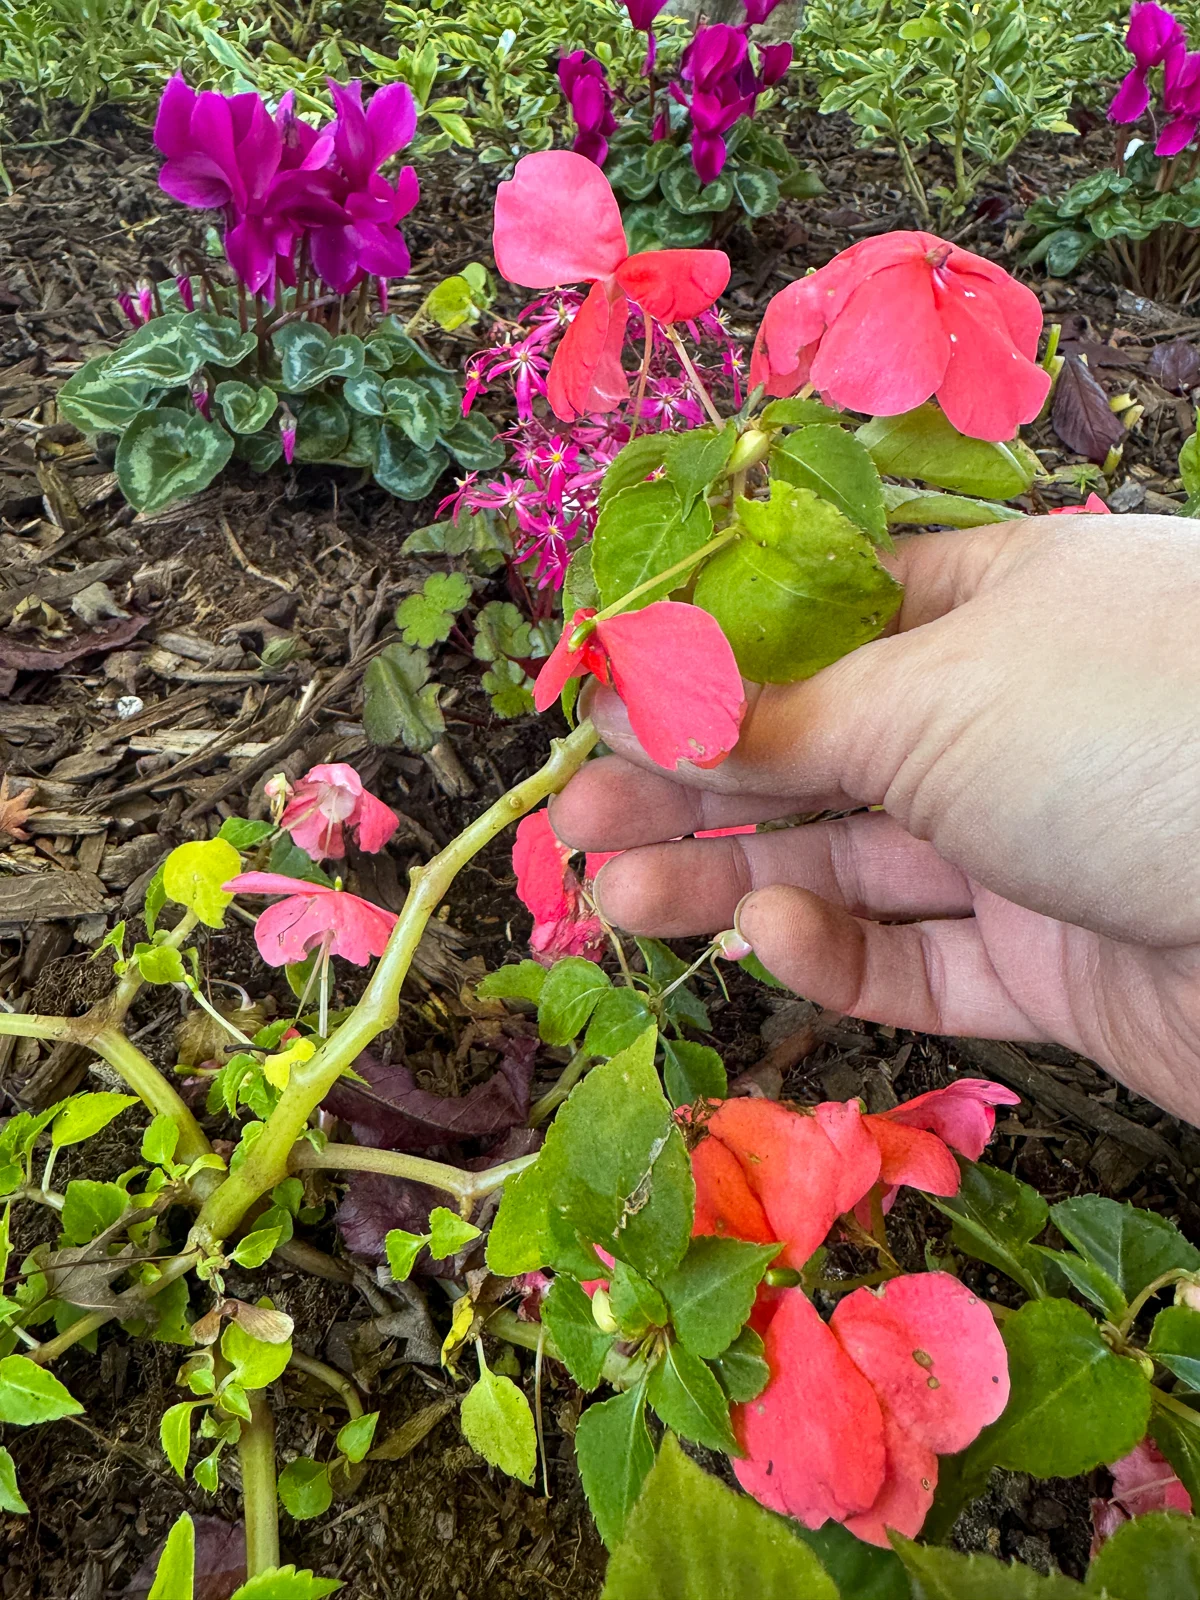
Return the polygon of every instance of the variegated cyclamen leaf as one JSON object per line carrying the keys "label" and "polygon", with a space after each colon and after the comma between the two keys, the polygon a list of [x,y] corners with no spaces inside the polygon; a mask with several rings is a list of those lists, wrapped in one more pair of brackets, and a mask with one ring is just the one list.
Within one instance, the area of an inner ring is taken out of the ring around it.
{"label": "variegated cyclamen leaf", "polygon": [[106,376],[121,382],[142,381],[164,388],[178,387],[190,382],[204,362],[204,354],[183,324],[185,319],[176,314],[152,319],[129,337],[107,361]]}
{"label": "variegated cyclamen leaf", "polygon": [[257,388],[237,380],[227,380],[217,385],[213,397],[227,426],[234,434],[253,435],[264,429],[274,414],[278,403],[275,391],[266,386]]}
{"label": "variegated cyclamen leaf", "polygon": [[211,483],[231,458],[234,440],[218,423],[206,421],[200,413],[165,407],[140,414],[125,431],[117,451],[115,465],[119,485],[127,500],[140,512],[154,513],[179,500],[198,493]]}
{"label": "variegated cyclamen leaf", "polygon": [[349,440],[351,414],[340,398],[332,395],[314,394],[305,399],[298,408],[295,447],[295,459],[302,462],[331,462],[340,457]]}
{"label": "variegated cyclamen leaf", "polygon": [[422,499],[430,492],[448,465],[450,459],[440,447],[426,452],[417,448],[403,431],[390,422],[385,422],[381,428],[376,449],[374,468],[376,480],[385,491],[400,499],[413,501]]}
{"label": "variegated cyclamen leaf", "polygon": [[479,417],[464,417],[441,434],[441,444],[451,452],[460,465],[469,471],[488,471],[500,466],[505,458],[505,446],[495,436],[492,426]]}
{"label": "variegated cyclamen leaf", "polygon": [[90,434],[103,431],[122,432],[143,409],[151,386],[146,380],[119,380],[108,377],[106,370],[109,356],[99,356],[88,362],[76,372],[58,392],[56,403],[62,416],[82,432]]}
{"label": "variegated cyclamen leaf", "polygon": [[363,342],[354,335],[343,335],[333,338],[319,324],[308,322],[292,322],[278,328],[271,337],[280,357],[283,389],[288,393],[305,393],[331,378],[349,379],[358,376],[363,369],[364,349]]}
{"label": "variegated cyclamen leaf", "polygon": [[412,378],[401,377],[388,380],[382,387],[381,395],[389,420],[404,432],[419,450],[430,451],[437,441],[440,421],[436,405],[424,388]]}
{"label": "variegated cyclamen leaf", "polygon": [[200,350],[206,363],[228,369],[236,367],[254,352],[257,346],[257,336],[253,330],[243,330],[235,319],[218,315],[212,312],[196,311],[183,317],[180,324]]}

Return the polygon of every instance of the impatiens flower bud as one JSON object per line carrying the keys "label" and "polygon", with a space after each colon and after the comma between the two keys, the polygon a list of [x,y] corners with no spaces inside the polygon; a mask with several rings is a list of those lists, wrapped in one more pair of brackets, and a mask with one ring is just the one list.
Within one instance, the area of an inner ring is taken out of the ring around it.
{"label": "impatiens flower bud", "polygon": [[269,802],[272,819],[275,823],[279,823],[292,793],[292,787],[285,773],[279,772],[265,782],[263,786],[263,792]]}
{"label": "impatiens flower bud", "polygon": [[753,948],[736,929],[729,929],[715,936],[713,941],[715,954],[729,961],[740,961],[753,954]]}
{"label": "impatiens flower bud", "polygon": [[619,1325],[611,1307],[611,1301],[608,1291],[602,1288],[597,1288],[592,1295],[592,1313],[595,1324],[602,1333],[613,1335],[619,1331]]}
{"label": "impatiens flower bud", "polygon": [[1200,1312],[1200,1276],[1182,1280],[1176,1285],[1175,1294],[1175,1304],[1185,1306]]}

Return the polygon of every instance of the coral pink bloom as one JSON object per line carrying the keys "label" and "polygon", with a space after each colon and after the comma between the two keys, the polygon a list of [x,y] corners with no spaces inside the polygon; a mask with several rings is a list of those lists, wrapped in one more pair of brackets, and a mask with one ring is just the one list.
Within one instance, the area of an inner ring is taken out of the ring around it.
{"label": "coral pink bloom", "polygon": [[280,820],[294,842],[314,860],[345,858],[344,827],[356,829],[360,848],[369,853],[380,851],[397,829],[399,819],[389,807],[365,790],[359,774],[348,764],[337,763],[314,766],[295,788]]}
{"label": "coral pink bloom", "polygon": [[630,299],[659,323],[687,322],[709,308],[724,290],[731,270],[725,253],[711,250],[672,250],[629,254],[619,205],[603,172],[584,156],[568,151],[541,151],[520,159],[511,179],[500,184],[495,205],[494,250],[498,269],[511,283],[539,290],[583,282],[593,286],[557,348],[548,378],[548,398],[556,416],[570,422],[584,414],[612,411],[629,395],[628,383],[620,359]]}
{"label": "coral pink bloom", "polygon": [[[511,858],[517,881],[517,896],[535,918],[529,941],[535,958],[548,966],[564,956],[581,956],[592,960],[604,946],[604,933],[600,919],[586,908],[578,878],[568,864],[572,851],[555,836],[546,809],[525,816],[518,825]],[[587,877],[594,876],[592,858],[588,856]]]}
{"label": "coral pink bloom", "polygon": [[1190,1495],[1152,1439],[1148,1435],[1131,1453],[1109,1466],[1114,1481],[1111,1500],[1093,1499],[1091,1503],[1094,1533],[1091,1555],[1094,1557],[1101,1544],[1126,1520],[1151,1512],[1172,1511],[1190,1515],[1193,1509]]}
{"label": "coral pink bloom", "polygon": [[1052,509],[1048,514],[1052,515],[1063,515],[1072,513],[1087,512],[1098,514],[1112,514],[1109,507],[1095,492],[1089,494],[1085,503],[1081,505],[1066,506]]}
{"label": "coral pink bloom", "polygon": [[[801,1270],[826,1237],[835,1220],[868,1192],[880,1175],[880,1152],[865,1130],[857,1100],[821,1108],[825,1115],[792,1111],[774,1101],[738,1097],[722,1102],[708,1123],[708,1137],[693,1151],[693,1172],[697,1187],[695,1230],[708,1232],[784,1243],[776,1265]],[[712,1142],[724,1147],[725,1155],[706,1148]]]}
{"label": "coral pink bloom", "polygon": [[682,759],[704,767],[718,764],[735,745],[745,704],[743,685],[732,650],[716,619],[696,606],[660,600],[644,608],[599,621],[577,650],[569,648],[573,631],[596,614],[593,610],[581,609],[564,629],[559,641],[540,672],[534,690],[535,706],[542,712],[555,702],[568,680],[589,672],[614,689],[626,706],[632,730],[652,760],[672,771]]}
{"label": "coral pink bloom", "polygon": [[841,1302],[826,1326],[800,1289],[783,1293],[764,1339],[771,1380],[758,1399],[735,1408],[732,1421],[746,1458],[733,1464],[740,1484],[763,1503],[816,1528],[833,1517],[869,1543],[886,1547],[889,1527],[914,1538],[924,1521],[937,1483],[937,1455],[964,1449],[1007,1404],[1009,1385],[1006,1350],[987,1307],[949,1274],[933,1273],[893,1279],[876,1291],[860,1288]]}
{"label": "coral pink bloom", "polygon": [[993,1081],[962,1077],[943,1088],[926,1093],[866,1120],[873,1126],[883,1121],[933,1133],[953,1149],[973,1161],[978,1161],[995,1130],[995,1105],[1019,1105],[1020,1095]]}
{"label": "coral pink bloom", "polygon": [[935,396],[951,423],[965,435],[993,441],[1011,440],[1020,424],[1036,418],[1049,390],[1051,376],[1035,362],[1043,313],[1035,295],[994,263],[925,232],[898,231],[858,242],[816,272],[789,285],[771,300],[755,343],[750,385],[765,384],[769,395],[790,395],[809,383],[838,406],[879,416],[901,414]]}
{"label": "coral pink bloom", "polygon": [[302,962],[313,949],[323,949],[329,954],[341,956],[357,965],[366,965],[370,958],[382,954],[396,920],[395,914],[347,892],[267,872],[251,872],[238,875],[222,886],[228,892],[287,896],[260,913],[254,934],[259,953],[269,966],[282,966]]}

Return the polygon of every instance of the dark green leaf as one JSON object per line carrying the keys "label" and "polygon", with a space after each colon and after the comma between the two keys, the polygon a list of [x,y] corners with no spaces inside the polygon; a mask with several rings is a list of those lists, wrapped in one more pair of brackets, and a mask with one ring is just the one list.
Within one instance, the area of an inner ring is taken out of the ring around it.
{"label": "dark green leaf", "polygon": [[664,1056],[663,1079],[668,1096],[674,1106],[689,1105],[703,1099],[721,1099],[726,1097],[728,1090],[727,1075],[720,1054],[711,1047],[685,1040],[672,1040],[664,1037],[662,1041]]}
{"label": "dark green leaf", "polygon": [[690,512],[696,499],[704,494],[723,475],[737,438],[737,427],[732,422],[719,431],[714,428],[694,429],[683,433],[667,436],[666,477],[677,491],[685,516]]}
{"label": "dark green leaf", "polygon": [[[1153,1406],[1150,1424],[1150,1434],[1192,1498],[1193,1505],[1200,1505],[1200,1414],[1185,1404],[1183,1412],[1172,1408],[1168,1410],[1160,1391],[1156,1389],[1152,1393]],[[1188,1421],[1189,1413],[1194,1420]]]}
{"label": "dark green leaf", "polygon": [[761,1337],[751,1328],[745,1326],[731,1344],[718,1356],[710,1361],[710,1365],[730,1400],[734,1402],[747,1402],[757,1397],[767,1385],[770,1374]]}
{"label": "dark green leaf", "polygon": [[760,1280],[782,1245],[757,1246],[734,1239],[703,1236],[692,1239],[683,1261],[660,1283],[671,1310],[671,1319],[681,1342],[695,1355],[708,1358],[717,1357],[736,1337],[749,1315]]}
{"label": "dark green leaf", "polygon": [[[598,518],[592,544],[592,570],[604,608],[615,603],[642,584],[673,567],[703,547],[712,538],[712,514],[706,502],[698,499],[686,515],[680,495],[672,483],[660,479],[630,486],[606,502]],[[687,573],[682,573],[646,591],[635,603],[638,609],[662,598],[687,582]]]}
{"label": "dark green leaf", "polygon": [[1072,1477],[1124,1456],[1145,1436],[1150,1410],[1150,1384],[1139,1362],[1114,1354],[1106,1345],[1093,1318],[1081,1308],[1061,1298],[1029,1302],[1005,1320],[1002,1330],[1009,1355],[1012,1394],[1002,1418],[985,1430],[967,1453],[968,1464],[986,1462],[1043,1477]]}
{"label": "dark green leaf", "polygon": [[652,193],[658,184],[658,171],[647,164],[647,150],[643,149],[615,152],[606,163],[605,174],[613,188],[631,200],[641,201]]}
{"label": "dark green leaf", "polygon": [[958,1194],[950,1199],[931,1202],[954,1222],[952,1239],[956,1248],[999,1269],[1033,1295],[1042,1292],[1044,1272],[1041,1258],[1027,1246],[1045,1228],[1050,1209],[1038,1191],[998,1168],[961,1161],[963,1177]]}
{"label": "dark green leaf", "polygon": [[[640,1497],[626,1520],[625,1533],[610,1561],[602,1600],[838,1600],[837,1589],[809,1547],[799,1539],[788,1523],[732,1490],[689,1460],[673,1437],[667,1435]],[[845,1590],[846,1600],[857,1599],[857,1591]]]}
{"label": "dark green leaf", "polygon": [[604,993],[611,991],[611,981],[606,973],[594,962],[578,957],[567,957],[556,962],[548,973],[539,998],[539,1033],[544,1043],[554,1046],[568,1045],[582,1032]]}
{"label": "dark green leaf", "polygon": [[201,352],[205,362],[228,369],[235,367],[254,353],[257,346],[257,336],[251,329],[243,332],[237,320],[205,311],[196,311],[182,317],[180,325]]}
{"label": "dark green leaf", "polygon": [[604,1543],[612,1549],[621,1537],[628,1516],[654,1463],[654,1450],[645,1422],[646,1386],[644,1382],[614,1398],[588,1407],[578,1421],[575,1440],[578,1467],[588,1503]]}
{"label": "dark green leaf", "polygon": [[702,185],[691,163],[678,163],[668,168],[660,177],[660,189],[669,206],[686,217],[723,211],[731,204],[734,194],[734,185],[730,176],[723,172],[713,183]]}
{"label": "dark green leaf", "polygon": [[130,336],[106,362],[103,376],[116,383],[145,382],[159,388],[173,388],[188,384],[203,364],[204,356],[198,345],[182,325],[183,319],[170,315],[151,320]]}
{"label": "dark green leaf", "polygon": [[598,1386],[605,1361],[614,1343],[614,1336],[603,1332],[594,1320],[591,1300],[574,1279],[566,1275],[557,1275],[541,1308],[542,1320],[574,1381],[586,1391]]}
{"label": "dark green leaf", "polygon": [[1104,1270],[1085,1258],[1068,1251],[1062,1251],[1035,1245],[1030,1247],[1043,1261],[1052,1263],[1081,1294],[1111,1319],[1119,1318],[1126,1311],[1126,1300],[1119,1287]]}
{"label": "dark green leaf", "polygon": [[[675,955],[665,943],[655,939],[636,937],[635,942],[645,961],[648,981],[654,994],[661,994],[686,973],[688,964]],[[684,983],[673,989],[666,1001],[666,1015],[669,1020],[678,1025],[685,1024],[706,1031],[711,1023],[703,1001]]]}
{"label": "dark green leaf", "polygon": [[1152,1328],[1147,1348],[1152,1355],[1179,1379],[1191,1392],[1200,1392],[1200,1313],[1186,1305],[1173,1305],[1165,1308],[1158,1313]]}
{"label": "dark green leaf", "polygon": [[412,378],[401,377],[388,380],[382,387],[381,396],[391,422],[401,429],[418,449],[425,452],[430,451],[436,443],[440,426],[440,417],[436,406],[426,390]]}
{"label": "dark green leaf", "polygon": [[751,218],[759,218],[773,213],[779,207],[781,191],[780,183],[775,174],[763,167],[744,165],[734,171],[733,182],[736,199]]}
{"label": "dark green leaf", "polygon": [[805,426],[778,439],[771,455],[771,474],[798,487],[809,489],[835,506],[868,535],[873,544],[892,549],[880,476],[866,449],[856,437],[840,428],[820,424]]}
{"label": "dark green leaf", "polygon": [[430,750],[444,734],[444,719],[438,705],[439,683],[429,683],[430,669],[426,653],[397,643],[388,646],[368,664],[364,677],[363,723],[369,739],[379,746],[399,742],[419,754]]}
{"label": "dark green leaf", "polygon": [[339,396],[315,394],[304,399],[298,406],[295,445],[295,460],[309,463],[330,463],[340,457],[347,445],[349,438],[351,414]]}
{"label": "dark green leaf", "polygon": [[1059,1574],[1043,1576],[1025,1566],[1004,1562],[982,1554],[968,1555],[914,1543],[897,1534],[893,1536],[896,1551],[912,1579],[913,1600],[1087,1600],[1081,1584]]}
{"label": "dark green leaf", "polygon": [[790,397],[770,401],[763,409],[761,420],[765,427],[804,426],[816,424],[839,424],[846,421],[845,414],[813,398]]}
{"label": "dark green leaf", "polygon": [[418,449],[403,431],[390,422],[385,422],[380,429],[374,467],[375,476],[381,487],[396,498],[412,501],[423,499],[433,488],[450,462],[444,450],[437,446],[429,452]]}
{"label": "dark green leaf", "polygon": [[932,490],[885,484],[883,490],[889,524],[923,526],[938,525],[960,528],[987,526],[1020,519],[1024,513],[998,502],[975,499]]}
{"label": "dark green leaf", "polygon": [[493,426],[481,416],[463,417],[441,433],[441,442],[461,466],[470,471],[492,471],[505,461],[506,445],[496,438]]}
{"label": "dark green leaf", "polygon": [[1122,1600],[1194,1600],[1200,1592],[1200,1525],[1192,1518],[1170,1513],[1150,1513],[1125,1522],[1107,1539],[1089,1568],[1085,1586],[1090,1593]]}
{"label": "dark green leaf", "polygon": [[874,419],[859,429],[856,437],[865,445],[879,470],[891,476],[915,479],[941,487],[990,499],[1007,500],[1028,490],[1036,470],[1036,460],[1019,441],[1011,445],[972,439],[958,433],[939,408],[929,403],[901,416]]}
{"label": "dark green leaf", "polygon": [[[378,371],[369,363],[357,377],[347,379],[343,386],[342,395],[348,406],[357,413],[378,419],[384,417],[388,410],[383,395],[383,381]],[[370,343],[367,347],[368,356],[371,349]]]}
{"label": "dark green leaf", "polygon": [[273,333],[272,339],[281,360],[282,387],[289,394],[305,393],[332,378],[355,378],[363,371],[364,349],[362,341],[353,335],[343,335],[333,338],[319,323],[298,321],[283,325]]}
{"label": "dark green leaf", "polygon": [[229,380],[217,385],[213,397],[227,426],[232,433],[252,435],[264,429],[273,416],[278,403],[276,393],[265,385],[257,388],[237,380]]}
{"label": "dark green leaf", "polygon": [[817,173],[807,168],[802,168],[783,180],[780,185],[780,194],[788,198],[805,199],[816,198],[828,192],[826,187]]}
{"label": "dark green leaf", "polygon": [[775,480],[771,484],[771,502],[738,500],[738,513],[747,534],[706,563],[695,586],[693,601],[716,617],[732,646],[742,673],[757,682],[788,682],[811,675],[881,633],[900,603],[902,589],[878,562],[869,539],[843,514],[811,491]]}
{"label": "dark green leaf", "polygon": [[647,1279],[623,1262],[618,1261],[612,1273],[609,1291],[610,1307],[623,1336],[629,1339],[640,1339],[651,1327],[665,1327],[669,1319],[666,1305],[660,1293]]}
{"label": "dark green leaf", "polygon": [[81,431],[90,434],[103,431],[122,432],[142,410],[152,385],[146,380],[119,381],[104,374],[109,357],[99,356],[88,362],[67,381],[57,393],[56,404],[61,415]]}
{"label": "dark green leaf", "polygon": [[913,1600],[909,1579],[896,1552],[864,1543],[838,1523],[829,1520],[818,1530],[809,1530],[799,1523],[791,1524],[796,1532],[815,1553],[826,1571],[834,1581],[840,1596],[854,1600]]}
{"label": "dark green leaf", "polygon": [[115,469],[122,492],[135,509],[147,513],[158,512],[175,501],[198,493],[209,485],[228,462],[233,451],[233,437],[215,422],[207,422],[198,411],[163,408],[140,413],[127,428],[116,451]]}
{"label": "dark green leaf", "polygon": [[260,473],[268,472],[282,457],[282,442],[278,428],[271,428],[258,434],[236,436],[234,440],[234,455],[236,459],[247,462],[253,470]]}
{"label": "dark green leaf", "polygon": [[707,244],[712,234],[713,218],[707,211],[687,216],[666,200],[648,201],[632,205],[622,214],[631,253],[652,250],[701,247]]}
{"label": "dark green leaf", "polygon": [[1200,1271],[1200,1253],[1166,1217],[1097,1195],[1083,1195],[1058,1204],[1050,1210],[1050,1220],[1079,1253],[1107,1272],[1131,1301],[1158,1276],[1175,1269],[1191,1272]]}
{"label": "dark green leaf", "polygon": [[677,1343],[672,1343],[650,1375],[648,1389],[649,1403],[663,1422],[684,1437],[709,1448],[734,1456],[740,1453],[729,1422],[729,1402],[719,1383],[704,1362]]}

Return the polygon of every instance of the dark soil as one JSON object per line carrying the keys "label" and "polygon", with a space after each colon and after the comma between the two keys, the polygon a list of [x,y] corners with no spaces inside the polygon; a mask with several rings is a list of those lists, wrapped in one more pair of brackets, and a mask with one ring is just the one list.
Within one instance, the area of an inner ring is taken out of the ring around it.
{"label": "dark soil", "polygon": [[[131,619],[57,673],[26,671],[5,648],[65,642],[0,626],[0,765],[14,785],[36,788],[31,838],[0,847],[0,996],[22,1009],[78,1013],[107,988],[106,970],[87,955],[115,919],[137,916],[148,880],[167,851],[261,805],[261,778],[331,760],[353,761],[403,820],[387,855],[351,869],[351,886],[398,909],[406,873],[543,757],[549,733],[540,721],[498,722],[479,688],[477,665],[445,646],[437,660],[449,733],[429,760],[370,747],[361,727],[361,674],[401,595],[419,587],[434,564],[400,554],[405,534],[432,519],[438,495],[415,507],[395,501],[348,471],[245,474],[158,518],[137,517],[121,500],[109,466],[54,415],[54,392],[76,366],[122,334],[112,293],[174,269],[182,249],[203,247],[203,219],[164,202],[147,134],[102,110],[79,141],[9,157],[16,192],[0,205],[0,622],[30,593],[64,613],[70,640],[92,628],[69,611],[73,594],[99,580]],[[549,1501],[489,1471],[460,1436],[446,1372],[411,1361],[371,1262],[352,1261],[328,1220],[311,1231],[337,1282],[291,1268],[254,1280],[296,1319],[298,1347],[350,1372],[381,1417],[376,1443],[388,1448],[417,1414],[441,1417],[401,1458],[372,1463],[325,1519],[282,1526],[285,1558],[346,1580],[346,1594],[412,1600],[510,1600],[556,1592],[587,1600],[602,1586],[603,1556],[575,1477],[571,1439],[581,1397],[549,1373],[543,1398],[552,1491]],[[1038,1186],[1051,1200],[1096,1190],[1167,1214],[1200,1239],[1194,1172],[1200,1138],[1068,1052],[915,1036],[825,1013],[736,976],[728,1000],[701,979],[731,1080],[800,1099],[861,1095],[876,1110],[972,1070],[1014,1085],[1025,1099],[1001,1124],[990,1158]],[[104,1330],[98,1357],[76,1348],[60,1369],[87,1416],[8,1438],[32,1513],[0,1524],[1,1600],[93,1600],[122,1593],[182,1509],[237,1520],[237,1463],[226,1462],[216,1498],[176,1479],[158,1445],[158,1418],[175,1399],[180,1350]],[[404,995],[401,1026],[383,1046],[437,1092],[462,1094],[495,1071],[504,1027],[473,1012],[469,983],[525,946],[503,841],[465,871]],[[1194,421],[1190,399],[1162,390],[1146,372],[1152,347],[1200,328],[1170,309],[1140,305],[1095,273],[1071,283],[1036,283],[1046,307],[1112,394],[1130,391],[1145,410],[1106,495],[1115,509],[1175,510],[1182,498],[1175,458]],[[748,335],[772,292],[859,237],[916,222],[889,157],[855,151],[845,123],[808,116],[792,130],[796,150],[819,169],[830,192],[730,237],[734,324]],[[1086,1484],[1038,1484],[1007,1474],[958,1526],[958,1543],[1081,1575],[1090,1538]],[[432,170],[412,226],[412,304],[436,278],[488,253],[490,197],[476,169],[446,156]],[[1063,140],[1030,146],[959,228],[961,242],[1014,265],[1014,224],[1033,194],[1068,183],[1109,154],[1099,131],[1062,153]],[[82,1050],[0,1040],[0,1085],[10,1108],[46,1104],[80,1087],[92,1064]],[[341,1419],[327,1389],[291,1376],[273,1394],[282,1455],[327,1454]],[[140,1119],[128,1115],[82,1154],[65,1151],[57,1176],[115,1177],[137,1161]],[[280,1006],[240,924],[207,945],[209,970]],[[176,1006],[156,991],[140,1002],[131,1027],[160,1066],[175,1062]],[[904,1252],[920,1260],[931,1211],[909,1197],[895,1213]],[[286,632],[303,646],[288,666],[269,671],[259,661],[263,642]],[[1080,467],[1045,421],[1033,434],[1047,468]],[[53,1236],[46,1214],[20,1206],[21,1247]],[[424,1279],[438,1337],[448,1324],[445,1295]],[[534,1094],[552,1084],[560,1063],[539,1058]],[[466,333],[441,349],[457,362],[472,348]],[[143,708],[121,721],[115,703],[131,695]],[[197,731],[223,736],[216,750],[197,750]],[[1053,503],[1082,498],[1063,481]]]}

